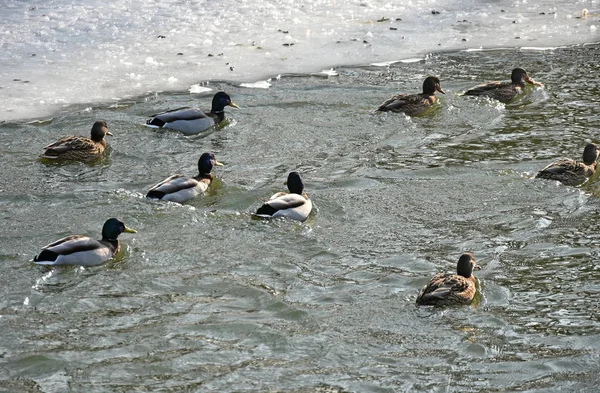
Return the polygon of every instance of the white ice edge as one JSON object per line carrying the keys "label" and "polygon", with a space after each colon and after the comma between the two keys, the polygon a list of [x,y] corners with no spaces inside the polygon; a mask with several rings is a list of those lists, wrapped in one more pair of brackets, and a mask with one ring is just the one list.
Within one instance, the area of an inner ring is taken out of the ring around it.
{"label": "white ice edge", "polygon": [[428,53],[460,51],[470,52],[502,50],[545,51],[572,45],[600,41],[593,12],[582,18],[582,4],[561,3],[554,0],[499,0],[493,3],[450,0],[414,0],[410,2],[390,2],[386,0],[349,0],[343,3],[312,0],[297,2],[290,0],[222,0],[218,2],[202,2],[202,12],[197,12],[197,3],[171,0],[149,3],[132,0],[115,0],[109,3],[98,0],[85,0],[85,7],[78,0],[51,0],[33,6],[20,2],[9,2],[0,21],[2,36],[0,62],[0,121],[46,118],[75,105],[99,104],[159,92],[180,92],[188,89],[191,95],[210,91],[206,84],[215,80],[250,88],[269,88],[268,78],[281,74],[322,74],[333,66],[389,66],[393,64],[423,61]]}

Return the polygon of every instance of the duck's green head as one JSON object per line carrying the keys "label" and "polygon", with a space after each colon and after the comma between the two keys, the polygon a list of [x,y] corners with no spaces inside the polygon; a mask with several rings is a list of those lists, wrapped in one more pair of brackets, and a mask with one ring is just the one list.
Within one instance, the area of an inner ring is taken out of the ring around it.
{"label": "duck's green head", "polygon": [[213,166],[223,166],[223,164],[217,161],[213,153],[205,152],[201,156],[198,162],[198,166],[199,174],[210,174],[212,170]]}
{"label": "duck's green head", "polygon": [[224,111],[225,106],[230,106],[235,108],[239,108],[238,106],[231,101],[231,99],[227,93],[223,92],[219,92],[214,95],[212,102],[212,108],[211,112],[215,113]]}
{"label": "duck's green head", "polygon": [[304,188],[304,184],[302,179],[298,172],[294,171],[289,173],[287,180],[285,183],[286,184],[290,193],[300,194],[300,196],[303,192]]}
{"label": "duck's green head", "polygon": [[597,145],[593,143],[590,143],[585,146],[583,154],[583,162],[587,165],[593,164],[598,158],[600,151],[598,145]]}
{"label": "duck's green head", "polygon": [[102,120],[95,122],[91,130],[91,139],[96,142],[100,142],[106,135],[108,135],[112,136],[113,134],[109,132],[108,127],[106,121]]}
{"label": "duck's green head", "polygon": [[472,253],[466,252],[461,255],[457,264],[457,274],[467,278],[471,277],[473,270],[476,265],[474,257]]}
{"label": "duck's green head", "polygon": [[124,232],[131,233],[136,233],[135,229],[128,228],[123,222],[118,219],[114,218],[109,218],[104,224],[102,230],[102,238],[106,240],[116,240],[120,234]]}

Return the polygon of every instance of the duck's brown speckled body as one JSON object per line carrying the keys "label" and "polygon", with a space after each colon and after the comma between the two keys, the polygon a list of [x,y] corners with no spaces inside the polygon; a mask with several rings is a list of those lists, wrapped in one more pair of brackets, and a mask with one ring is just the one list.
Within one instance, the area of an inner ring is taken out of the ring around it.
{"label": "duck's brown speckled body", "polygon": [[590,143],[585,146],[583,154],[583,161],[579,162],[571,159],[563,158],[552,163],[536,174],[536,178],[555,180],[569,186],[577,186],[587,181],[595,172],[597,166],[597,162],[600,152],[599,148],[596,144]]}
{"label": "duck's brown speckled body", "polygon": [[91,132],[91,138],[87,138],[82,136],[68,136],[63,138],[56,142],[45,147],[45,152],[39,157],[54,160],[67,160],[90,161],[100,157],[105,151],[107,144],[104,137],[108,134],[112,136],[105,121],[101,120],[94,123]]}
{"label": "duck's brown speckled body", "polygon": [[530,78],[525,70],[521,68],[514,68],[511,74],[511,82],[491,82],[477,86],[465,92],[464,95],[471,96],[482,96],[492,98],[504,103],[506,103],[510,101],[523,91],[526,83],[533,84],[539,86],[543,86],[541,83],[537,82]]}
{"label": "duck's brown speckled body", "polygon": [[428,76],[423,83],[423,92],[418,94],[401,94],[395,95],[381,104],[375,111],[383,111],[402,112],[410,116],[414,116],[419,114],[425,110],[433,104],[437,102],[436,91],[445,94],[441,88],[439,78],[432,76]]}
{"label": "duck's brown speckled body", "polygon": [[472,301],[476,292],[476,283],[475,278],[472,273],[475,266],[475,259],[471,253],[463,253],[459,259],[457,266],[457,274],[447,273],[440,273],[434,276],[427,285],[423,287],[418,296],[416,302],[420,305],[457,305],[470,304]]}

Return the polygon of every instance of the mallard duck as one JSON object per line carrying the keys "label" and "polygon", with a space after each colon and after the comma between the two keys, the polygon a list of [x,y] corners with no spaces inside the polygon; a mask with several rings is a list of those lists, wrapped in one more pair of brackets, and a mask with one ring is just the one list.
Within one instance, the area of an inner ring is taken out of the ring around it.
{"label": "mallard duck", "polygon": [[538,178],[556,180],[568,186],[576,186],[581,184],[588,180],[594,173],[597,166],[597,162],[600,151],[598,145],[590,143],[585,146],[583,153],[583,162],[578,162],[574,160],[566,158],[559,159],[542,169],[535,177]]}
{"label": "mallard duck", "polygon": [[299,172],[294,171],[289,173],[286,183],[290,193],[280,192],[275,194],[256,211],[255,216],[268,218],[273,217],[283,217],[299,221],[305,221],[312,210],[312,203],[308,196],[304,191],[304,184]]}
{"label": "mallard duck", "polygon": [[236,108],[240,108],[230,100],[229,95],[224,92],[219,92],[214,95],[210,112],[204,112],[202,109],[186,107],[177,109],[154,115],[145,123],[149,126],[159,128],[168,128],[180,131],[186,135],[193,135],[201,132],[221,123],[225,119],[224,110],[225,106],[230,106]]}
{"label": "mallard duck", "polygon": [[107,145],[105,138],[104,140],[105,135],[114,135],[108,129],[106,121],[101,120],[95,122],[91,130],[91,139],[81,136],[67,136],[52,144],[46,146],[44,154],[40,155],[41,158],[56,160],[56,159],[90,161],[99,157],[103,154]]}
{"label": "mallard duck", "polygon": [[216,161],[214,154],[209,152],[202,154],[198,162],[198,167],[199,173],[197,176],[190,178],[180,174],[176,174],[171,176],[159,183],[153,186],[148,192],[146,197],[152,199],[159,199],[165,201],[170,201],[182,203],[205,192],[211,183],[214,177],[211,173],[213,166],[223,166],[220,162]]}
{"label": "mallard duck", "polygon": [[419,94],[401,94],[395,95],[381,104],[375,111],[384,111],[403,112],[408,115],[411,116],[417,115],[426,109],[437,101],[435,94],[436,91],[445,94],[445,92],[441,89],[439,77],[429,76],[423,81],[423,92]]}
{"label": "mallard duck", "polygon": [[440,273],[434,276],[427,285],[423,287],[418,296],[416,302],[420,305],[450,305],[469,304],[473,299],[476,292],[476,283],[475,278],[472,273],[476,265],[474,257],[472,253],[463,253],[458,261],[457,268],[457,274],[447,273]]}
{"label": "mallard duck", "polygon": [[516,95],[520,94],[527,83],[542,87],[542,83],[537,82],[530,78],[525,70],[521,68],[516,68],[512,70],[511,77],[511,82],[491,82],[477,86],[465,92],[464,95],[473,96],[484,96],[499,100],[501,102],[506,103],[512,100]]}
{"label": "mallard duck", "polygon": [[44,247],[40,253],[34,257],[34,263],[42,265],[69,265],[92,266],[100,265],[113,257],[119,250],[120,245],[118,237],[122,232],[132,233],[136,233],[136,231],[128,227],[121,221],[115,218],[110,218],[104,224],[102,230],[102,240],[97,240],[81,235],[73,235],[65,237],[50,244]]}

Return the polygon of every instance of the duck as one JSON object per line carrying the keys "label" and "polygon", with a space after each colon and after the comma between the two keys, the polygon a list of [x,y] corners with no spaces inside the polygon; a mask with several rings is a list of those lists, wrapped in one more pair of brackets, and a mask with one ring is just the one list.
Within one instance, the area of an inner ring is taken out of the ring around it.
{"label": "duck", "polygon": [[472,271],[476,266],[475,259],[472,253],[466,252],[461,255],[457,264],[457,273],[439,273],[432,278],[427,285],[424,286],[419,293],[416,301],[418,305],[462,305],[471,303],[476,293],[476,281]]}
{"label": "duck", "polygon": [[153,115],[151,119],[147,120],[146,125],[153,128],[167,128],[179,131],[186,135],[194,135],[202,132],[216,125],[219,125],[225,118],[224,110],[225,106],[230,106],[234,108],[240,108],[233,103],[230,97],[227,93],[221,91],[216,93],[212,100],[212,107],[209,113],[197,108],[184,107]]}
{"label": "duck", "polygon": [[45,159],[56,160],[60,159],[65,160],[90,161],[100,157],[104,152],[107,145],[105,135],[114,136],[108,129],[107,123],[103,120],[99,120],[94,123],[91,130],[91,138],[87,138],[82,136],[67,136],[45,147],[45,152],[39,157]]}
{"label": "duck", "polygon": [[279,192],[270,197],[262,206],[258,208],[254,216],[261,218],[271,218],[282,217],[302,222],[306,220],[312,210],[312,203],[308,196],[304,191],[304,184],[299,172],[293,171],[288,174],[286,183],[290,193]]}
{"label": "duck", "polygon": [[583,161],[581,162],[566,158],[562,158],[552,163],[537,173],[536,178],[556,180],[568,186],[577,186],[582,184],[588,180],[595,172],[600,151],[598,144],[590,143],[585,146],[583,153]]}
{"label": "duck", "polygon": [[399,112],[403,112],[407,115],[412,116],[418,115],[432,105],[437,102],[436,91],[445,94],[445,92],[441,89],[439,77],[429,76],[423,81],[423,92],[419,94],[398,94],[383,102],[374,112],[387,112],[385,111]]}
{"label": "duck", "polygon": [[224,165],[216,160],[214,154],[210,152],[205,152],[200,157],[198,163],[198,168],[199,174],[194,177],[187,177],[182,174],[176,174],[169,177],[152,187],[145,196],[150,199],[156,199],[164,201],[170,201],[180,203],[180,204],[205,192],[215,177],[211,172],[214,166],[222,166]]}
{"label": "duck", "polygon": [[131,233],[136,233],[137,231],[128,227],[120,220],[116,218],[110,218],[104,224],[102,230],[102,240],[97,240],[81,235],[71,235],[58,240],[42,248],[42,251],[34,257],[33,262],[39,265],[75,265],[87,267],[99,265],[107,261],[115,256],[119,250],[120,246],[118,237],[122,232]]}
{"label": "duck", "polygon": [[543,84],[535,81],[531,78],[523,68],[514,68],[511,73],[511,82],[491,82],[477,86],[465,92],[464,95],[471,96],[483,96],[492,98],[504,103],[506,103],[510,101],[523,91],[526,83],[538,86],[543,88]]}

